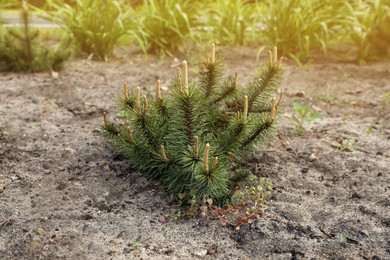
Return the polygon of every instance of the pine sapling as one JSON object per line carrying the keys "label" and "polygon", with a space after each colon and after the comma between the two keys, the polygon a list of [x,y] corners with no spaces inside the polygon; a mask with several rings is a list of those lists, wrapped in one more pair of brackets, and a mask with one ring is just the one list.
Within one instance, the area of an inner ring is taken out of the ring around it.
{"label": "pine sapling", "polygon": [[139,86],[134,93],[129,91],[128,83],[124,83],[124,95],[120,100],[122,111],[122,123],[116,124],[108,121],[105,112],[102,128],[103,134],[114,142],[115,146],[124,154],[135,167],[152,178],[157,180],[183,204],[195,201],[212,200],[215,206],[230,203],[240,181],[247,176],[241,169],[233,170],[233,165],[238,162],[244,162],[252,152],[272,134],[276,121],[278,108],[282,98],[282,91],[277,99],[272,98],[281,82],[282,72],[282,59],[277,59],[277,49],[270,53],[270,59],[260,70],[257,76],[244,88],[239,84],[237,73],[223,81],[223,60],[215,55],[215,47],[213,43],[211,52],[202,63],[198,82],[188,79],[187,61],[183,61],[182,66],[177,68],[177,74],[170,83],[167,95],[161,95],[161,84],[158,79],[154,98],[145,94],[142,99]]}
{"label": "pine sapling", "polygon": [[39,42],[39,31],[30,29],[30,18],[28,1],[22,1],[21,4],[22,9],[21,13],[22,29],[16,28],[7,29],[4,35],[0,35],[0,71],[22,71],[35,72],[49,70],[56,70],[61,69],[64,61],[69,58],[70,54],[69,47],[70,41],[65,41],[55,48],[49,48]]}

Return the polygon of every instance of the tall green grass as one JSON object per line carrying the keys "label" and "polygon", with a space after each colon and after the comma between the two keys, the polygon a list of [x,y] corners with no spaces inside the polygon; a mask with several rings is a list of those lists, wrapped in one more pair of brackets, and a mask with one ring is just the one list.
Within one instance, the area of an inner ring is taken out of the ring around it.
{"label": "tall green grass", "polygon": [[337,12],[337,8],[343,4],[337,0],[313,0],[309,1],[293,0],[267,0],[263,3],[259,3],[258,7],[259,13],[258,12],[259,20],[263,27],[259,36],[264,36],[267,40],[268,44],[272,46],[277,46],[282,55],[290,57],[299,63],[308,61],[312,52],[318,50],[327,51],[329,39],[332,37],[333,30],[340,22],[340,18],[343,14]]}
{"label": "tall green grass", "polygon": [[[244,45],[252,42],[261,46],[260,51],[266,47],[278,46],[280,53],[299,63],[308,62],[319,52],[335,51],[340,57],[350,60],[351,54],[356,56],[356,60],[360,63],[390,55],[389,45],[390,39],[390,0],[245,0],[214,0],[210,1],[172,0],[47,0],[46,13],[54,17],[55,22],[61,25],[67,32],[73,36],[73,40],[79,51],[92,55],[106,61],[117,45],[137,42],[145,53],[155,53],[172,56],[177,52],[187,51],[190,46],[213,42],[222,45]],[[348,45],[348,51],[341,53],[339,47]],[[1,1],[0,6],[10,3]]]}
{"label": "tall green grass", "polygon": [[196,25],[197,9],[198,11],[197,4],[189,0],[144,0],[143,4],[137,9],[138,17],[138,22],[140,26],[137,31],[137,37],[142,49],[146,52],[157,53],[164,55],[166,54],[172,56],[175,51],[177,51],[186,44],[192,42],[193,38],[193,29]]}
{"label": "tall green grass", "polygon": [[248,30],[253,29],[253,15],[255,7],[256,7],[254,3],[248,3],[248,1],[242,0],[218,0],[214,1],[211,1],[207,6],[202,9],[204,14],[207,14],[205,21],[204,19],[203,27],[211,33],[205,35],[209,41],[212,40],[217,43],[221,44],[242,45],[244,44],[247,37]]}
{"label": "tall green grass", "polygon": [[134,13],[129,7],[125,8],[124,1],[120,0],[75,0],[73,5],[67,4],[60,0],[48,0],[47,5],[49,9],[54,10],[54,15],[55,21],[71,34],[79,50],[85,53],[94,55],[102,60],[107,61],[119,39],[121,37],[128,33],[134,25]]}
{"label": "tall green grass", "polygon": [[390,0],[375,0],[371,1],[357,0],[355,1],[345,1],[347,26],[344,27],[346,30],[344,35],[348,38],[349,35],[351,43],[357,48],[356,58],[358,62],[363,65],[366,61],[390,55]]}

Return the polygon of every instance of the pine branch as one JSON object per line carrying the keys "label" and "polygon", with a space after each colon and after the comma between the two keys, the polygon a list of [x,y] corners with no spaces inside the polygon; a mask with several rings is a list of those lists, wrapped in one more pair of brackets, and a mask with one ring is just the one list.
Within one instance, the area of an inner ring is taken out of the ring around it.
{"label": "pine branch", "polygon": [[212,105],[216,104],[221,101],[233,95],[234,95],[235,92],[237,88],[239,88],[237,81],[237,73],[235,77],[236,78],[230,77],[229,78],[229,79],[223,83],[222,92],[208,103],[211,105]]}
{"label": "pine branch", "polygon": [[221,137],[218,143],[218,147],[217,149],[219,153],[225,155],[235,149],[234,147],[238,144],[240,139],[244,133],[245,128],[245,124],[239,119],[233,119],[233,121],[226,131]]}
{"label": "pine branch", "polygon": [[223,74],[223,70],[222,59],[216,58],[215,55],[215,45],[213,42],[211,52],[208,58],[204,60],[201,65],[200,78],[199,86],[203,89],[206,98],[209,99],[214,92],[214,90],[218,82],[221,78]]}
{"label": "pine branch", "polygon": [[270,134],[272,129],[273,123],[267,120],[267,121],[259,123],[253,131],[246,137],[240,142],[240,150],[243,150],[254,142],[257,141],[264,141]]}
{"label": "pine branch", "polygon": [[249,111],[251,111],[256,101],[258,101],[261,99],[269,99],[269,96],[276,90],[278,85],[280,85],[281,80],[282,76],[282,71],[280,65],[276,63],[277,64],[268,64],[267,68],[262,69],[259,76],[255,80],[250,83],[248,87],[249,105]]}
{"label": "pine branch", "polygon": [[155,150],[159,150],[160,146],[160,144],[157,140],[155,135],[148,123],[147,119],[144,114],[141,114],[137,116],[137,122],[140,127],[142,134],[145,138],[146,139],[148,144]]}

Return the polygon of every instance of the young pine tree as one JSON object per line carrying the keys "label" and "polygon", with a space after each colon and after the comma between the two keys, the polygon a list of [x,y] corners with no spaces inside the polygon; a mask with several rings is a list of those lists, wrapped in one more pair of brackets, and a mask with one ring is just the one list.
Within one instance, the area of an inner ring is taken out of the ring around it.
{"label": "young pine tree", "polygon": [[272,97],[280,83],[282,75],[281,59],[277,60],[277,49],[270,53],[270,59],[260,70],[257,76],[244,88],[240,84],[236,75],[223,80],[223,60],[215,56],[215,45],[213,44],[211,54],[204,60],[198,81],[189,81],[186,60],[182,64],[182,68],[177,68],[177,74],[171,82],[167,96],[161,96],[159,80],[156,84],[156,95],[152,98],[142,95],[139,86],[135,93],[130,93],[127,84],[124,85],[124,95],[121,99],[123,122],[118,125],[107,121],[105,113],[102,128],[104,135],[113,141],[120,152],[129,158],[130,162],[140,171],[159,181],[169,193],[174,194],[179,201],[186,203],[191,200],[200,201],[211,198],[214,204],[221,206],[230,202],[239,181],[246,177],[242,170],[231,170],[234,163],[244,161],[250,153],[270,136],[274,129],[277,111],[282,97],[282,91],[277,100]]}
{"label": "young pine tree", "polygon": [[2,35],[0,35],[0,71],[20,71],[35,72],[49,70],[56,70],[61,69],[64,61],[70,57],[69,45],[69,41],[63,43],[55,48],[51,49],[40,43],[38,38],[39,32],[30,28],[29,14],[29,10],[27,1],[22,1],[22,10],[21,15],[22,25],[22,29],[9,29]]}

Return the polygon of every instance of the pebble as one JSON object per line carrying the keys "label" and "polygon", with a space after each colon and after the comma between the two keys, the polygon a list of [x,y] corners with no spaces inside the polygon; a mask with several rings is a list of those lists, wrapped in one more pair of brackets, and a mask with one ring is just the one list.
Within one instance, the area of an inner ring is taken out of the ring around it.
{"label": "pebble", "polygon": [[51,74],[52,78],[57,79],[59,78],[59,73],[54,71],[52,71]]}
{"label": "pebble", "polygon": [[72,155],[73,155],[77,152],[75,150],[69,147],[66,147],[68,148],[64,148],[66,149],[64,150]]}
{"label": "pebble", "polygon": [[47,232],[42,228],[40,227],[35,230],[35,231],[37,234],[41,236],[45,234]]}
{"label": "pebble", "polygon": [[311,233],[310,235],[315,238],[317,238],[324,237],[324,233],[320,230],[317,228],[313,226],[308,226],[307,228],[310,233]]}
{"label": "pebble", "polygon": [[16,181],[21,179],[21,177],[17,175],[15,176],[11,176],[11,180]]}
{"label": "pebble", "polygon": [[39,250],[41,248],[41,244],[39,242],[35,241],[34,240],[31,244],[31,248],[35,250]]}
{"label": "pebble", "polygon": [[7,110],[5,107],[0,107],[0,114],[6,114]]}
{"label": "pebble", "polygon": [[202,258],[206,256],[207,254],[207,250],[203,249],[198,249],[196,250],[195,250],[193,254],[198,257]]}

